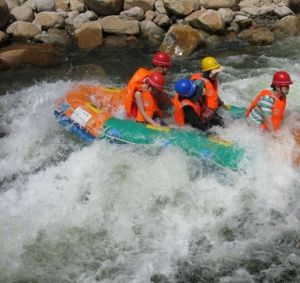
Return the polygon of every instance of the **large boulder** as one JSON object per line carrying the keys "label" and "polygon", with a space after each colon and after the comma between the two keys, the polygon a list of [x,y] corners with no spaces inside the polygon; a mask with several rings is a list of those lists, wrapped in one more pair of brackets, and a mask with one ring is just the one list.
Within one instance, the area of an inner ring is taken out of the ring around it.
{"label": "large boulder", "polygon": [[0,46],[2,46],[8,42],[8,35],[2,31],[0,31]]}
{"label": "large boulder", "polygon": [[35,5],[38,12],[49,11],[53,11],[55,6],[55,4],[54,0],[34,0]]}
{"label": "large boulder", "polygon": [[166,10],[173,14],[180,16],[186,16],[198,9],[199,9],[200,5],[200,1],[198,0],[175,0],[177,1],[171,0],[163,0],[164,8],[165,6]]}
{"label": "large boulder", "polygon": [[75,33],[75,37],[77,41],[78,46],[82,49],[87,51],[92,50],[102,45],[103,43],[102,26],[100,21],[91,21],[93,22],[88,22],[83,24],[80,29],[76,30]]}
{"label": "large boulder", "polygon": [[235,15],[233,11],[231,9],[227,8],[220,8],[218,11],[219,14],[225,24],[227,24],[231,23]]}
{"label": "large boulder", "polygon": [[124,10],[128,10],[135,7],[140,7],[145,12],[149,10],[153,10],[154,8],[155,0],[125,0],[124,6]]}
{"label": "large boulder", "polygon": [[135,47],[139,44],[139,40],[134,36],[118,35],[110,35],[105,37],[105,45],[110,47],[111,48],[122,48],[127,47],[125,48],[131,47]]}
{"label": "large boulder", "polygon": [[16,45],[10,46],[6,48],[0,49],[0,69],[3,68],[5,69],[15,67],[27,65],[43,66],[47,66],[56,64],[60,56],[59,52],[53,45],[47,44],[39,44],[31,45],[25,44],[27,45]]}
{"label": "large boulder", "polygon": [[20,21],[17,21],[13,23],[7,28],[7,33],[13,35],[13,37],[20,39],[24,39],[25,40],[29,39],[33,39],[34,37],[35,36],[41,32],[41,31],[39,28],[39,27],[32,23]]}
{"label": "large boulder", "polygon": [[260,46],[264,45],[268,45],[274,42],[275,38],[274,34],[268,29],[266,28],[253,28],[251,29],[245,30],[239,33],[238,36],[240,38],[250,43],[251,45]]}
{"label": "large boulder", "polygon": [[80,13],[84,11],[85,9],[85,5],[82,1],[78,0],[70,0],[70,10],[74,11],[78,11]]}
{"label": "large boulder", "polygon": [[278,21],[274,26],[272,30],[274,34],[277,39],[283,39],[281,38],[292,36],[299,35],[300,31],[300,18],[299,18],[295,16],[287,16]]}
{"label": "large boulder", "polygon": [[68,12],[70,10],[69,5],[70,5],[70,1],[68,0],[55,0],[54,2],[55,6],[54,4],[55,11],[61,11]]}
{"label": "large boulder", "polygon": [[119,13],[122,9],[124,4],[124,0],[84,0],[84,2],[88,7],[91,10],[95,12],[99,15],[102,16],[113,15]]}
{"label": "large boulder", "polygon": [[129,20],[129,21],[121,19],[117,16],[108,16],[101,19],[101,23],[104,31],[108,33],[119,35],[125,34],[126,35],[136,35],[140,33],[140,23],[137,21],[133,20]]}
{"label": "large boulder", "polygon": [[150,21],[144,20],[146,21],[141,22],[141,32],[143,37],[146,38],[150,45],[154,46],[158,46],[162,43],[164,36],[165,33],[164,30],[151,21]]}
{"label": "large boulder", "polygon": [[187,25],[173,25],[169,30],[166,35],[160,49],[170,54],[170,55],[179,57],[191,55],[195,49],[200,45],[205,43],[205,39],[199,31]]}
{"label": "large boulder", "polygon": [[291,9],[295,12],[300,12],[300,0],[290,0],[290,5]]}
{"label": "large boulder", "polygon": [[[17,0],[0,0],[0,9],[1,11],[1,7],[2,5],[6,6],[6,4],[10,12],[13,8],[20,6],[20,2]],[[2,19],[1,13],[0,11],[0,23]],[[33,0],[29,0],[27,1],[31,1]]]}
{"label": "large boulder", "polygon": [[49,30],[46,32],[48,33],[44,32],[41,34],[36,35],[34,38],[34,40],[39,42],[52,44],[55,46],[64,47],[64,48],[68,46],[70,43],[70,39],[66,31],[61,30],[56,28],[54,28]]}
{"label": "large boulder", "polygon": [[18,7],[15,7],[11,12],[11,13],[17,21],[18,21],[32,22],[34,17],[32,8],[28,6],[22,6]]}
{"label": "large boulder", "polygon": [[5,27],[6,24],[9,18],[9,13],[8,6],[5,1],[6,0],[0,0],[0,29],[4,27]]}
{"label": "large boulder", "polygon": [[224,30],[225,26],[225,24],[221,16],[217,11],[210,9],[208,10],[202,10],[196,11],[184,19],[193,27],[199,29],[203,29],[210,32],[215,32],[219,31]]}
{"label": "large boulder", "polygon": [[55,27],[63,27],[64,25],[64,18],[63,16],[56,12],[41,12],[37,14],[36,13],[35,20],[32,22],[36,25],[43,29],[49,29]]}
{"label": "large boulder", "polygon": [[127,20],[136,20],[140,21],[144,19],[144,10],[142,8],[138,7],[134,7],[128,10],[122,11],[120,14],[120,18]]}
{"label": "large boulder", "polygon": [[237,5],[239,1],[237,0],[213,0],[215,1],[209,0],[200,0],[200,5],[208,9],[216,9],[216,10],[220,8],[229,8],[234,6]]}

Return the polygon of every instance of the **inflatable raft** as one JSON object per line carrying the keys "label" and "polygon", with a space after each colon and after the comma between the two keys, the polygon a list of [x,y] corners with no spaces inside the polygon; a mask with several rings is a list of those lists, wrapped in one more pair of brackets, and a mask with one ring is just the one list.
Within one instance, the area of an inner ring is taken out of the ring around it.
{"label": "inflatable raft", "polygon": [[[243,156],[243,149],[215,135],[210,136],[198,130],[187,130],[179,128],[172,129],[165,127],[156,128],[150,125],[138,123],[131,120],[124,120],[113,117],[122,106],[124,101],[124,90],[120,89],[113,89],[97,86],[79,85],[65,96],[57,100],[55,104],[56,106],[54,113],[58,121],[67,131],[71,132],[84,141],[91,142],[97,139],[107,139],[114,142],[132,144],[154,144],[160,146],[177,146],[190,155],[197,156],[224,168],[228,168],[236,171]],[[239,116],[240,108],[236,107],[232,107],[232,112]]]}

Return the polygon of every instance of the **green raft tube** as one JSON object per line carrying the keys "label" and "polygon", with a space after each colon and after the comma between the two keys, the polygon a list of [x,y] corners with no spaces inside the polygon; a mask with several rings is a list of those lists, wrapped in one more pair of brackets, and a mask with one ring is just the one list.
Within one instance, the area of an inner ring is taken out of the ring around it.
{"label": "green raft tube", "polygon": [[[65,115],[65,111],[61,111],[55,110],[54,113],[59,123],[64,126],[67,131],[71,132],[85,142],[91,142],[97,139],[107,139],[112,142],[132,144],[154,144],[160,146],[175,146],[180,148],[189,155],[199,157],[223,168],[227,168],[236,171],[239,169],[240,162],[244,154],[244,150],[238,146],[215,135],[209,135],[203,132],[193,129],[189,130],[180,128],[156,128],[150,125],[143,124],[128,120],[123,120],[115,118],[109,118],[104,124],[99,136],[95,138],[77,123]],[[229,111],[235,119],[242,116],[244,112],[243,108],[232,106]]]}

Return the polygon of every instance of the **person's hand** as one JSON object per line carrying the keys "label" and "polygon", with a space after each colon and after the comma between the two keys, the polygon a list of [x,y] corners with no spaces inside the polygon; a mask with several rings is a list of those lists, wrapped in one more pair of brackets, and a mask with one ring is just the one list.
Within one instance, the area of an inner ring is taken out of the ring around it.
{"label": "person's hand", "polygon": [[208,121],[208,120],[212,119],[213,113],[214,115],[214,110],[210,109],[211,108],[206,108],[203,112],[201,116],[202,116],[203,119]]}

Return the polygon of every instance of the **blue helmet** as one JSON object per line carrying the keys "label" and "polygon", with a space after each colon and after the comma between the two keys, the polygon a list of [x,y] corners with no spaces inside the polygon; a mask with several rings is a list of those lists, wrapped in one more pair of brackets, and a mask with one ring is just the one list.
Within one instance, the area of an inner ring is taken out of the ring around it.
{"label": "blue helmet", "polygon": [[182,80],[178,80],[175,85],[175,90],[179,95],[181,97],[185,98],[189,98],[193,96],[195,92],[196,88],[196,86],[191,80],[185,79],[180,79]]}

